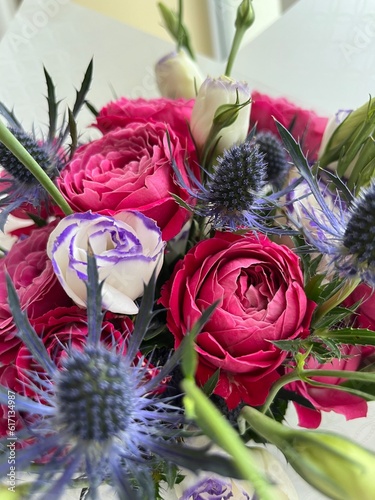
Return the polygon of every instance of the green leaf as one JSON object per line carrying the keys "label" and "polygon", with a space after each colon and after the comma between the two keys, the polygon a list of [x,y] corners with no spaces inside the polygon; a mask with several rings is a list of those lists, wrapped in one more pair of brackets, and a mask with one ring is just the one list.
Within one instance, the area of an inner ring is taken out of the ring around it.
{"label": "green leaf", "polygon": [[312,323],[315,332],[318,332],[320,330],[328,329],[339,323],[349,316],[353,315],[353,307],[348,308],[340,307],[336,307],[331,310],[325,315]]}
{"label": "green leaf", "polygon": [[[343,146],[348,147],[353,142],[360,140],[365,140],[369,135],[369,130],[363,135],[363,128],[368,121],[373,119],[375,107],[375,99],[370,97],[369,101],[364,104],[359,108],[350,113],[343,122],[339,125],[330,138],[323,154],[320,159],[320,164],[324,167],[337,160],[342,156],[342,150]],[[340,171],[339,176],[346,172]]]}
{"label": "green leaf", "polygon": [[70,159],[72,158],[76,149],[78,144],[77,125],[72,111],[68,108],[68,120],[69,130],[71,141],[71,143],[69,147],[70,151]]}
{"label": "green leaf", "polygon": [[99,111],[94,107],[94,105],[87,100],[85,100],[85,104],[86,106],[95,117],[97,117],[99,115]]}
{"label": "green leaf", "polygon": [[[314,301],[315,302],[319,302],[321,295],[322,287],[322,283],[325,277],[321,274],[315,274],[317,275],[312,275],[312,276],[308,281],[305,286],[305,292],[307,296],[309,299]],[[310,270],[306,271],[310,274],[314,274]]]}
{"label": "green leaf", "polygon": [[51,77],[45,67],[43,67],[45,77],[47,86],[47,99],[48,107],[49,123],[48,142],[51,143],[54,139],[56,134],[57,124],[58,110],[59,102],[56,101],[55,86]]}
{"label": "green leaf", "polygon": [[329,180],[333,183],[340,194],[340,198],[349,204],[353,199],[353,194],[350,189],[349,190],[347,184],[342,181],[340,177],[338,177],[337,173],[334,173],[327,170],[323,170],[325,176],[327,176]]}
{"label": "green leaf", "polygon": [[[375,397],[373,394],[369,393],[356,389],[350,387],[337,384],[328,384],[320,382],[307,378],[303,380],[311,386],[320,388],[336,390],[342,392],[346,392],[359,397],[367,401],[374,401]],[[345,377],[345,371],[343,371],[343,377]],[[375,384],[375,378],[374,381]]]}
{"label": "green leaf", "polygon": [[368,345],[375,346],[375,332],[371,330],[362,328],[352,328],[348,327],[337,330],[331,330],[324,332],[316,332],[317,336],[318,336],[324,340],[330,339],[337,342],[354,345]]}
{"label": "green leaf", "polygon": [[43,342],[38,336],[29,321],[26,314],[22,312],[19,299],[13,284],[9,275],[6,273],[6,278],[8,298],[9,305],[13,318],[15,324],[18,330],[18,335],[36,360],[44,369],[49,374],[54,373],[56,368],[54,364],[51,360]]}
{"label": "green leaf", "polygon": [[372,178],[374,174],[375,166],[375,144],[374,140],[370,135],[364,143],[362,148],[359,154],[354,167],[349,177],[348,182],[348,188],[355,191],[357,195],[361,187],[368,185]]}
{"label": "green leaf", "polygon": [[93,60],[92,58],[86,70],[80,89],[76,93],[76,99],[73,108],[72,113],[75,118],[82,105],[86,102],[85,98],[90,88],[92,80],[93,72]]}
{"label": "green leaf", "polygon": [[191,206],[188,205],[182,198],[177,195],[173,193],[169,193],[174,199],[178,205],[185,209],[191,213],[195,213],[194,212]]}
{"label": "green leaf", "polygon": [[102,326],[104,313],[102,309],[102,290],[104,282],[99,282],[99,276],[95,257],[90,243],[88,243],[87,256],[87,282],[85,283],[87,291],[87,313],[88,335],[88,339],[92,345],[97,346],[99,343],[102,330]]}
{"label": "green leaf", "polygon": [[29,212],[26,212],[29,218],[34,222],[37,227],[43,227],[47,225],[47,221],[36,214],[33,214]]}
{"label": "green leaf", "polygon": [[186,27],[181,21],[182,15],[178,16],[171,9],[161,2],[159,2],[158,5],[159,11],[164,22],[166,28],[173,40],[174,39],[178,46],[178,48],[183,47],[185,48],[191,58],[191,59],[195,60],[195,55],[192,48],[190,40],[190,36]]}
{"label": "green leaf", "polygon": [[213,313],[218,304],[218,300],[216,302],[208,307],[201,315],[198,321],[194,324],[189,333],[186,334],[183,340],[184,344],[185,345],[181,345],[182,351],[182,361],[181,366],[182,372],[185,378],[190,379],[194,379],[197,365],[198,363],[198,355],[194,348],[194,344],[196,337],[207,322]]}
{"label": "green leaf", "polygon": [[[86,96],[88,92],[91,85],[93,73],[93,60],[92,58],[86,70],[80,89],[76,91],[76,99],[71,112],[75,120],[81,108],[86,101]],[[68,124],[64,131],[60,135],[60,143],[64,142],[70,130],[70,126],[68,122]]]}
{"label": "green leaf", "polygon": [[22,131],[22,127],[20,123],[15,116],[13,112],[8,109],[4,104],[0,102],[0,115],[4,117],[12,128],[21,129]]}
{"label": "green leaf", "polygon": [[208,396],[212,396],[211,395],[216,387],[219,380],[220,373],[220,369],[217,369],[214,373],[207,381],[202,388],[203,392]]}

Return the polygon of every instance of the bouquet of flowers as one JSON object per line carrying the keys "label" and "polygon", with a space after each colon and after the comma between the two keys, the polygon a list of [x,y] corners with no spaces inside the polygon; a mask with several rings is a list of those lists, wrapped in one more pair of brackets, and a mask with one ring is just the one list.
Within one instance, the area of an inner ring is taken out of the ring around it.
{"label": "bouquet of flowers", "polygon": [[[164,23],[177,43],[177,50],[156,63],[155,74],[162,97],[150,100],[121,97],[98,110],[86,99],[93,71],[90,62],[73,106],[61,117],[53,80],[45,69],[50,130],[42,137],[24,130],[14,113],[0,103],[1,227],[3,232],[0,271],[1,490],[15,498],[60,498],[68,487],[79,488],[80,498],[98,498],[100,488],[112,487],[120,499],[265,499],[298,498],[282,468],[264,444],[275,444],[298,474],[331,499],[373,499],[375,494],[375,454],[338,434],[318,431],[322,412],[334,411],[350,419],[366,416],[368,400],[374,400],[374,384],[375,184],[372,179],[375,166],[375,98],[354,111],[341,111],[331,120],[299,108],[284,99],[272,99],[229,77],[242,37],[255,19],[250,0],[242,0],[238,8],[233,43],[224,75],[204,79],[196,62],[182,14],[182,0],[176,13],[159,4]],[[88,106],[101,137],[82,144],[75,120],[82,106]],[[284,420],[287,404],[295,405],[301,429],[290,428]]]}

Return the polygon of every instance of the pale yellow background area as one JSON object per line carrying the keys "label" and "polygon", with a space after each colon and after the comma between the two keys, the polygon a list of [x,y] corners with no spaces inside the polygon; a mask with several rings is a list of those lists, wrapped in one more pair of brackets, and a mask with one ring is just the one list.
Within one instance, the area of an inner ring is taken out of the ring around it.
{"label": "pale yellow background area", "polygon": [[[96,10],[148,33],[152,34],[166,40],[173,41],[162,24],[161,16],[158,9],[156,0],[74,0],[79,4]],[[206,3],[201,0],[189,0],[184,2],[184,21],[188,28],[192,41],[193,48],[198,52],[209,56],[212,55],[212,47],[210,33],[208,13],[206,7]],[[177,0],[162,0],[165,5],[176,11],[178,4]]]}

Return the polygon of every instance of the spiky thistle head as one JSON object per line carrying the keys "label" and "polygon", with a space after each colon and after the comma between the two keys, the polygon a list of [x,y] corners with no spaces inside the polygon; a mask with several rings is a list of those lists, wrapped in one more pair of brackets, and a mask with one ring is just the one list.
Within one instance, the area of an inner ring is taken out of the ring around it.
{"label": "spiky thistle head", "polygon": [[[14,136],[30,154],[52,180],[58,175],[62,165],[62,161],[52,149],[50,145],[42,142],[38,142],[35,138],[25,132],[21,129],[13,128],[9,128]],[[37,185],[38,181],[22,163],[0,142],[0,166],[6,170],[17,182],[27,186]]]}
{"label": "spiky thistle head", "polygon": [[362,277],[370,286],[375,286],[375,182],[372,182],[368,187],[361,190],[357,198],[355,198],[348,212],[348,220],[342,242],[343,250],[343,261],[338,264],[352,275],[356,274]]}
{"label": "spiky thistle head", "polygon": [[102,346],[86,346],[82,352],[74,351],[63,362],[62,370],[59,374],[56,385],[56,400],[59,410],[58,414],[61,427],[66,429],[71,438],[102,443],[127,430],[137,408],[135,396],[137,392],[136,384],[140,382],[134,378],[131,369],[125,369],[122,357]]}
{"label": "spiky thistle head", "polygon": [[255,212],[261,209],[261,192],[266,183],[266,165],[263,152],[261,153],[258,146],[248,142],[244,142],[224,151],[223,155],[217,158],[217,163],[201,195],[201,201],[199,208],[202,215],[208,217],[211,224],[216,228],[228,228],[233,229],[244,227],[258,228],[254,220]]}
{"label": "spiky thistle head", "polygon": [[276,135],[269,131],[262,131],[257,133],[254,139],[255,144],[259,146],[259,151],[264,154],[264,158],[266,163],[266,174],[265,178],[266,182],[272,185],[277,189],[281,189],[288,173],[290,169],[290,165],[288,162],[286,153],[282,144]]}
{"label": "spiky thistle head", "polygon": [[[0,217],[0,229],[3,229],[5,223],[8,215],[23,205],[36,208],[39,216],[42,208],[49,210],[50,199],[48,194],[40,184],[33,174],[0,142],[0,165],[4,170],[0,179],[0,194],[1,196],[0,207],[2,209]],[[63,166],[63,162],[57,151],[51,144],[36,140],[33,136],[29,135],[20,128],[9,128],[13,135],[30,154],[51,179],[55,179],[59,173]]]}
{"label": "spiky thistle head", "polygon": [[[40,500],[58,499],[77,477],[90,489],[88,498],[97,499],[97,489],[104,482],[111,484],[121,499],[156,498],[153,471],[168,470],[169,464],[183,465],[192,470],[203,469],[215,471],[223,465],[223,458],[207,453],[207,449],[192,449],[178,444],[184,420],[181,408],[174,406],[172,398],[164,395],[163,390],[166,377],[181,359],[181,350],[177,350],[157,372],[150,376],[150,365],[139,353],[139,348],[154,315],[153,311],[155,280],[155,273],[145,289],[133,333],[124,336],[128,341],[127,345],[104,344],[101,339],[103,313],[101,307],[101,290],[94,258],[88,255],[88,304],[87,317],[88,331],[86,343],[81,349],[67,345],[64,361],[59,369],[50,357],[43,343],[21,310],[15,290],[8,277],[9,304],[20,336],[33,357],[43,369],[27,372],[28,387],[35,396],[33,400],[21,395],[17,396],[17,412],[26,412],[29,423],[14,438],[26,441],[23,449],[17,451],[17,471],[29,469],[30,464],[42,459],[43,463],[34,469],[37,475],[29,491],[30,497],[37,493]],[[10,472],[6,454],[0,455],[0,478]],[[8,397],[7,388],[0,389],[0,403],[6,402]],[[229,471],[234,471],[229,461],[225,461]],[[6,438],[0,447],[7,444]]]}

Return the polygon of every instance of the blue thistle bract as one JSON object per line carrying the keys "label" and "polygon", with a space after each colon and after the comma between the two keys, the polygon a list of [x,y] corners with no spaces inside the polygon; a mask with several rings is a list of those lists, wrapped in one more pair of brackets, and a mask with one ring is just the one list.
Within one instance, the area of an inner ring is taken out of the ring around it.
{"label": "blue thistle bract", "polygon": [[[182,350],[176,350],[154,376],[150,377],[150,363],[137,354],[152,318],[155,286],[155,273],[145,289],[134,330],[128,337],[128,345],[109,347],[100,340],[103,314],[101,307],[101,289],[94,257],[89,252],[87,289],[88,293],[87,321],[88,325],[87,342],[80,351],[73,347],[66,347],[66,356],[60,370],[52,361],[43,343],[21,311],[17,294],[8,276],[9,302],[20,337],[43,370],[26,373],[32,393],[36,394],[35,401],[21,395],[16,396],[16,412],[26,412],[25,426],[15,433],[14,440],[25,442],[25,447],[17,451],[17,472],[27,471],[33,462],[43,460],[37,467],[29,492],[29,497],[47,500],[60,498],[66,489],[77,481],[85,484],[89,490],[89,498],[96,499],[98,487],[105,483],[111,484],[121,500],[155,498],[154,470],[164,470],[172,463],[196,470],[202,469],[236,474],[229,459],[207,453],[207,449],[192,449],[178,442],[183,431],[184,416],[181,409],[173,404],[173,398],[163,395],[165,379],[181,359]],[[7,452],[0,455],[0,476],[5,477],[9,469]],[[0,386],[0,402],[4,404],[8,401],[8,389]],[[8,438],[1,442],[2,449],[7,450]]]}

